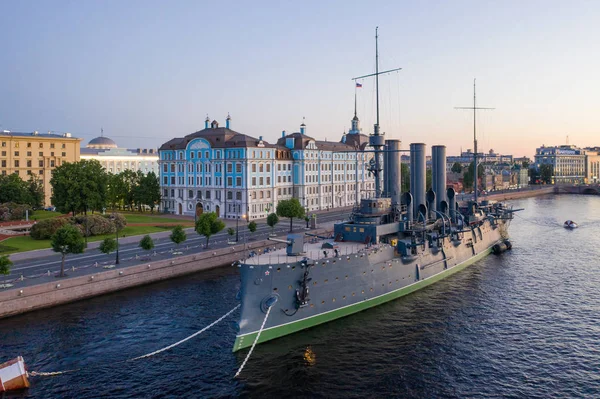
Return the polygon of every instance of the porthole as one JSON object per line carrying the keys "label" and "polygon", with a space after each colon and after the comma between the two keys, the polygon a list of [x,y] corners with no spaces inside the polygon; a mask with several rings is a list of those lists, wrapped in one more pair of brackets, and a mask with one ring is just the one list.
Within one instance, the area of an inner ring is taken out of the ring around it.
{"label": "porthole", "polygon": [[374,269],[372,269],[371,271],[373,274],[374,270]]}
{"label": "porthole", "polygon": [[327,283],[328,281],[328,279],[326,279],[325,278],[324,283]]}
{"label": "porthole", "polygon": [[281,270],[281,269],[279,266],[277,269],[277,272],[280,272]]}
{"label": "porthole", "polygon": [[317,281],[315,281],[314,280],[313,285],[316,285],[317,283]]}
{"label": "porthole", "polygon": [[343,299],[346,299],[346,296],[344,294]]}
{"label": "porthole", "polygon": [[336,302],[336,299],[334,298],[333,297],[332,302]]}
{"label": "porthole", "polygon": [[292,285],[289,285],[288,288],[290,290],[293,288]]}
{"label": "porthole", "polygon": [[325,303],[324,299],[321,303],[321,304],[325,304]]}
{"label": "porthole", "polygon": [[366,273],[366,271],[363,271],[363,275],[367,274]]}
{"label": "porthole", "polygon": [[279,290],[277,288],[273,288],[273,291],[276,292]]}
{"label": "porthole", "polygon": [[355,296],[355,293],[353,291],[352,296]]}
{"label": "porthole", "polygon": [[348,275],[347,276],[346,274],[345,279],[348,279]]}
{"label": "porthole", "polygon": [[366,291],[362,290],[362,294],[366,293],[364,292]]}
{"label": "porthole", "polygon": [[312,308],[314,308],[314,304],[311,303],[310,306]]}
{"label": "porthole", "polygon": [[371,293],[373,290],[373,288],[370,288]]}

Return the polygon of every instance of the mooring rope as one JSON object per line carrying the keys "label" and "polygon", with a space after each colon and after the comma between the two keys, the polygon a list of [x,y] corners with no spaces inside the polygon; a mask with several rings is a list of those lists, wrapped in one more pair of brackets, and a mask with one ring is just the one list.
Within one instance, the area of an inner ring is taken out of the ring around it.
{"label": "mooring rope", "polygon": [[251,355],[256,345],[263,330],[271,310],[273,306],[277,301],[276,297],[275,300],[271,306],[269,306],[262,324],[258,333],[247,355],[242,364],[233,378],[237,378],[240,374],[245,366]]}
{"label": "mooring rope", "polygon": [[242,305],[238,304],[237,306],[232,309],[227,313],[217,320],[201,330],[173,344],[166,347],[150,353],[127,360],[132,361],[150,357],[167,350],[177,346],[202,333],[217,324],[236,310]]}
{"label": "mooring rope", "polygon": [[[175,343],[163,348],[147,354],[126,360],[118,362],[112,363],[112,365],[119,363],[128,362],[150,357],[170,349],[179,345],[191,339],[204,332],[218,323],[224,319],[236,310],[242,305],[240,303],[224,315],[209,325],[189,336]],[[27,373],[31,376],[55,376],[73,372],[80,371],[81,367],[77,369],[73,369],[61,371],[51,372],[45,372],[33,371]]]}

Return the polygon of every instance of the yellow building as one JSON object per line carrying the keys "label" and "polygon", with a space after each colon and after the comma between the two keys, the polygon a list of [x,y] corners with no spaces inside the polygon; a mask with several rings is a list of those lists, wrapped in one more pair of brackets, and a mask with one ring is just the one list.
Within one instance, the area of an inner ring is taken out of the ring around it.
{"label": "yellow building", "polygon": [[52,170],[66,162],[77,162],[80,158],[80,143],[81,139],[72,137],[70,133],[58,134],[41,134],[37,132],[29,133],[17,133],[4,130],[0,132],[0,174],[5,175],[13,173],[17,173],[23,180],[28,181],[31,176],[43,182],[45,197],[45,206],[51,205],[51,195],[52,191],[50,183]]}

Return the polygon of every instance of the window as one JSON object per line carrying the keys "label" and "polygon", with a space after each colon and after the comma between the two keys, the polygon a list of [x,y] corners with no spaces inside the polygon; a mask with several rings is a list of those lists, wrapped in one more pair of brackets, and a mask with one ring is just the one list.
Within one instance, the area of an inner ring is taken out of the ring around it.
{"label": "window", "polygon": [[43,170],[39,170],[38,173],[39,175],[43,175]]}
{"label": "window", "polygon": [[171,163],[171,172],[174,173],[175,171],[175,164],[173,163]]}
{"label": "window", "polygon": [[6,147],[6,142],[3,141],[1,145],[2,147]]}
{"label": "window", "polygon": [[269,185],[271,184],[271,179],[272,178],[268,177],[266,179],[266,184]]}
{"label": "window", "polygon": [[242,167],[241,163],[236,163],[236,173],[241,173],[242,171]]}
{"label": "window", "polygon": [[51,156],[54,156],[54,152],[51,152]]}
{"label": "window", "polygon": [[170,180],[171,180],[171,185],[175,185],[176,183],[175,177],[173,175]]}
{"label": "window", "polygon": [[230,162],[228,165],[227,163],[227,173],[232,173],[233,169],[232,170],[233,166]]}
{"label": "window", "polygon": [[[205,153],[205,158],[207,158],[208,159],[210,154],[209,153],[207,150]],[[209,198],[208,195],[207,198]]]}
{"label": "window", "polygon": [[194,159],[195,155],[195,153],[194,152],[190,152],[190,159]]}
{"label": "window", "polygon": [[211,199],[211,192],[212,191],[208,190],[206,192],[206,199]]}
{"label": "window", "polygon": [[256,177],[253,177],[252,180],[252,185],[255,186],[256,186]]}
{"label": "window", "polygon": [[263,177],[260,177],[259,180],[259,184],[262,186],[264,183]]}
{"label": "window", "polygon": [[4,156],[6,156],[7,151],[6,153],[6,151],[2,151],[1,155]]}
{"label": "window", "polygon": [[227,186],[230,187],[233,185],[233,178],[231,177],[227,177]]}
{"label": "window", "polygon": [[266,167],[266,172],[270,172],[271,170],[270,171],[271,167],[270,169],[270,164],[267,164]]}
{"label": "window", "polygon": [[6,168],[7,162],[6,160],[2,160],[1,162],[1,166],[4,168]]}
{"label": "window", "polygon": [[232,200],[233,198],[233,193],[230,191],[228,191],[227,194],[227,198],[228,200]]}
{"label": "window", "polygon": [[236,192],[236,200],[241,200],[242,198],[242,193],[240,192]]}
{"label": "window", "polygon": [[165,176],[163,178],[163,185],[167,185],[168,183],[168,178],[169,177]]}
{"label": "window", "polygon": [[19,151],[15,151],[14,154],[15,156],[19,156]]}
{"label": "window", "polygon": [[31,175],[32,173],[32,171],[31,170],[27,170],[27,175]]}
{"label": "window", "polygon": [[188,193],[188,198],[193,198],[193,190],[189,190]]}
{"label": "window", "polygon": [[19,167],[19,160],[14,160],[14,165],[15,167]]}
{"label": "window", "polygon": [[241,187],[242,185],[242,178],[240,177],[236,177],[236,186]]}
{"label": "window", "polygon": [[62,152],[62,156],[65,157],[66,156],[66,152]]}
{"label": "window", "polygon": [[27,142],[27,148],[31,148],[32,146],[33,145],[29,142]]}
{"label": "window", "polygon": [[256,170],[256,164],[252,164],[252,172],[254,172],[255,174]]}
{"label": "window", "polygon": [[61,147],[63,149],[65,149],[66,148],[66,144],[63,143]]}
{"label": "window", "polygon": [[202,192],[203,191],[199,190],[197,192],[197,199],[202,199]]}
{"label": "window", "polygon": [[259,172],[263,172],[264,171],[263,168],[263,164],[261,164],[263,163],[259,164]]}
{"label": "window", "polygon": [[163,172],[166,173],[168,172],[168,166],[167,164],[163,164]]}
{"label": "window", "polygon": [[51,149],[55,148],[55,144],[53,143],[51,143],[50,146]]}
{"label": "window", "polygon": [[27,160],[27,167],[31,167],[32,165],[32,161],[31,160]]}

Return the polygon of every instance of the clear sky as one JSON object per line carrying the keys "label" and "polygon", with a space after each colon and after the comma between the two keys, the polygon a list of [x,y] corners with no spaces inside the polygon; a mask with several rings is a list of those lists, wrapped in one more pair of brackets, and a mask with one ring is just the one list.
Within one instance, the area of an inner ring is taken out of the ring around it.
{"label": "clear sky", "polygon": [[[124,147],[157,147],[173,137],[180,137],[203,128],[206,114],[223,124],[228,111],[232,116],[232,129],[273,142],[285,131],[297,131],[304,117],[310,137],[338,141],[353,115],[355,88],[351,78],[374,71],[374,29],[379,26],[380,70],[402,67],[402,71],[380,77],[381,127],[387,137],[401,139],[405,149],[411,141],[447,145],[449,155],[472,147],[472,113],[453,108],[472,105],[472,80],[477,77],[478,105],[497,108],[477,114],[480,150],[531,157],[536,146],[568,143],[583,146],[600,145],[600,1],[271,1],[91,1],[20,1],[0,0],[1,33],[0,38],[0,130],[70,132],[86,142],[103,132]],[[364,133],[371,133],[375,119],[374,81],[366,78],[358,92],[358,112]]]}

